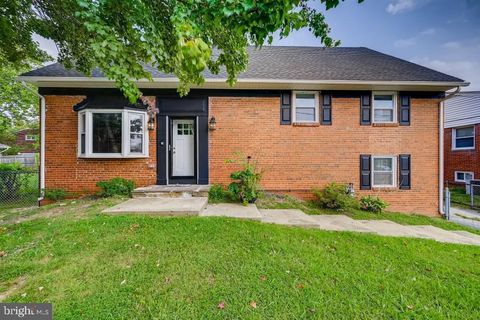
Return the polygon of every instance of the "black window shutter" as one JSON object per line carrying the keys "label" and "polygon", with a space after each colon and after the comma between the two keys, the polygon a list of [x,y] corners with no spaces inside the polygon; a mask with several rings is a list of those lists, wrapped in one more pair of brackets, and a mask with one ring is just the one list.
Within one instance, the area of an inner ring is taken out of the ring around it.
{"label": "black window shutter", "polygon": [[321,124],[324,125],[331,125],[332,123],[332,96],[329,94],[325,94],[321,96]]}
{"label": "black window shutter", "polygon": [[399,188],[402,189],[407,189],[407,190],[411,188],[411,157],[410,155],[402,154],[404,155],[399,155]]}
{"label": "black window shutter", "polygon": [[399,125],[405,126],[409,126],[410,124],[410,96],[406,95],[401,95],[400,98],[399,119]]}
{"label": "black window shutter", "polygon": [[291,92],[281,93],[280,115],[280,124],[283,125],[287,125],[291,124]]}
{"label": "black window shutter", "polygon": [[360,124],[363,125],[370,125],[371,123],[371,95],[362,95],[361,97],[360,112]]}
{"label": "black window shutter", "polygon": [[360,189],[363,190],[370,190],[371,188],[371,156],[369,155],[360,155]]}

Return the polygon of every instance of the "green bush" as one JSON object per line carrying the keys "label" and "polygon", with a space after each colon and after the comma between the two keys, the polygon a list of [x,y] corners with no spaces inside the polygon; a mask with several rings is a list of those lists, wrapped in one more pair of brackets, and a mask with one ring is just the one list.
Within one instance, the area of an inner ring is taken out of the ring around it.
{"label": "green bush", "polygon": [[316,189],[312,190],[315,198],[314,202],[315,202],[317,206],[328,209],[343,210],[349,208],[358,208],[358,202],[352,195],[347,192],[349,186],[342,184],[330,183],[323,189]]}
{"label": "green bush", "polygon": [[118,178],[113,178],[107,181],[99,181],[96,185],[102,189],[99,195],[105,197],[120,196],[126,196],[131,197],[134,189],[135,185],[134,181],[122,178],[116,177]]}
{"label": "green bush", "polygon": [[378,213],[382,212],[388,205],[385,201],[376,196],[372,196],[368,195],[369,196],[363,196],[360,200],[360,207],[362,210],[371,212]]}
{"label": "green bush", "polygon": [[214,203],[217,202],[224,202],[226,201],[228,197],[228,193],[225,189],[223,185],[217,184],[215,184],[210,187],[208,195],[209,201]]}
{"label": "green bush", "polygon": [[65,199],[67,195],[67,192],[63,189],[48,189],[46,190],[45,191],[45,197],[46,199],[56,201]]}
{"label": "green bush", "polygon": [[241,170],[231,173],[230,178],[235,181],[228,186],[228,192],[233,200],[240,201],[245,205],[249,203],[254,203],[260,195],[260,182],[262,174],[257,168],[256,163],[252,162],[248,156],[246,161],[242,157],[238,160],[230,160],[226,162],[234,162],[242,166]]}

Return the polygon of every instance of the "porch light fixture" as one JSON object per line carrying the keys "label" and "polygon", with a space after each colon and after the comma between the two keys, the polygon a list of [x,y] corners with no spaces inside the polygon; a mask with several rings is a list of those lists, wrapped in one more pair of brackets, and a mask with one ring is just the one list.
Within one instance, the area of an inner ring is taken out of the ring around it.
{"label": "porch light fixture", "polygon": [[216,130],[216,121],[215,117],[211,117],[209,121],[209,130],[211,131]]}
{"label": "porch light fixture", "polygon": [[149,117],[148,126],[148,130],[154,130],[155,128],[155,119],[154,115],[152,116],[151,114]]}

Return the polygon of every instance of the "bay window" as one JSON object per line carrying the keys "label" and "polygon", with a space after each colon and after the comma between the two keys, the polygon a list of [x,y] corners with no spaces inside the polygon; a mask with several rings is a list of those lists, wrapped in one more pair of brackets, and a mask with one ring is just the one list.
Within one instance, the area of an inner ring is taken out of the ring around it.
{"label": "bay window", "polygon": [[78,156],[88,158],[121,158],[148,157],[148,135],[146,131],[147,114],[143,111],[130,110],[124,109],[117,110],[99,109],[87,109],[79,112],[78,139]]}

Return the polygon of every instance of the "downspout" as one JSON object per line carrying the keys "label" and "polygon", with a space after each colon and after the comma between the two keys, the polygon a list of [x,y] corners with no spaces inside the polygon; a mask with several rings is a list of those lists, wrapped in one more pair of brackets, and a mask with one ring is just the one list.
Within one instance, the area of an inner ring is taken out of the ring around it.
{"label": "downspout", "polygon": [[450,93],[443,98],[439,103],[440,110],[439,111],[439,210],[440,214],[445,215],[444,208],[444,201],[443,196],[444,188],[443,190],[444,184],[444,101],[451,98],[457,94],[461,91],[461,87],[459,85],[454,92]]}
{"label": "downspout", "polygon": [[39,174],[40,186],[40,195],[38,199],[39,202],[44,199],[45,187],[45,126],[46,106],[45,97],[41,95],[37,92],[28,87],[24,81],[22,81],[22,85],[30,91],[36,94],[40,99],[40,131],[41,129],[40,136],[40,170]]}

